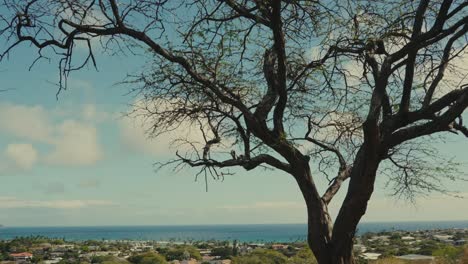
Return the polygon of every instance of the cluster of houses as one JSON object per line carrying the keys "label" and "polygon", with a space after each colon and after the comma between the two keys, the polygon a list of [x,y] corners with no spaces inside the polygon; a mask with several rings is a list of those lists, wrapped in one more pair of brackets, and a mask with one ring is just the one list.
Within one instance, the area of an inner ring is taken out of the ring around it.
{"label": "cluster of houses", "polygon": [[[56,264],[64,260],[70,260],[68,253],[75,252],[80,260],[86,260],[90,262],[94,257],[111,256],[117,257],[122,259],[126,259],[135,254],[139,254],[145,252],[157,252],[155,248],[154,242],[136,241],[126,241],[129,247],[124,250],[113,250],[103,249],[99,246],[88,246],[86,251],[81,250],[79,245],[70,244],[52,245],[48,243],[43,243],[39,245],[29,248],[29,252],[16,252],[9,255],[15,264],[28,263],[33,262],[34,255],[39,256],[43,256],[47,255],[47,259],[39,261],[43,264]],[[231,264],[231,260],[227,259],[220,259],[220,256],[211,256],[211,250],[200,250],[202,257],[201,261],[191,258],[189,255],[182,260],[175,260],[168,262],[172,264],[198,264],[202,263],[219,264]],[[162,242],[157,246],[165,247],[169,247],[169,242]],[[1,264],[12,264],[12,261],[0,261]],[[253,247],[248,247],[244,250],[251,250]],[[176,244],[180,244],[178,243],[171,243],[171,245]]]}
{"label": "cluster of houses", "polygon": [[[90,245],[79,243],[74,244],[68,243],[53,245],[49,243],[42,243],[33,247],[28,248],[29,252],[15,252],[10,254],[10,258],[16,263],[32,263],[34,256],[40,256],[42,264],[56,264],[64,260],[71,260],[76,259],[90,261],[95,257],[108,256],[113,256],[122,259],[126,259],[133,255],[148,252],[156,252],[161,248],[171,247],[183,244],[183,242],[125,241],[102,241],[101,246],[93,244]],[[416,262],[433,263],[435,260],[433,256],[420,254],[416,254],[421,246],[428,242],[458,246],[464,245],[468,236],[468,229],[459,229],[455,230],[441,230],[406,232],[395,231],[376,234],[370,234],[357,238],[354,249],[358,256],[366,260],[376,260],[382,257],[384,253],[382,249],[393,247],[398,243],[400,249],[402,248],[408,250],[410,254],[399,254],[396,258],[410,262],[414,261]],[[231,264],[231,259],[224,259],[220,256],[216,256],[213,250],[218,246],[216,243],[208,243],[208,248],[199,249],[201,260],[192,259],[189,254],[181,260],[174,260],[169,263],[174,264],[198,264],[202,263],[217,264]],[[257,248],[268,248],[284,252],[291,250],[300,250],[300,248],[295,248],[293,244],[278,244],[244,243],[236,246],[237,252],[240,255],[248,254]],[[0,264],[11,264],[4,261]]]}
{"label": "cluster of houses", "polygon": [[[126,259],[133,255],[148,252],[157,252],[157,248],[163,248],[185,244],[181,242],[168,242],[162,241],[158,242],[150,241],[122,241],[102,241],[104,247],[97,245],[86,245],[86,250],[83,250],[84,245],[80,243],[73,244],[69,243],[54,245],[47,243],[42,243],[29,248],[27,252],[16,252],[10,254],[10,258],[16,263],[28,263],[35,262],[33,259],[35,255],[41,258],[40,263],[47,264],[56,264],[64,260],[72,260],[77,259],[91,262],[94,257],[113,256],[122,259]],[[208,243],[209,249],[199,249],[199,252],[202,257],[201,260],[196,260],[189,255],[181,260],[175,260],[168,262],[172,264],[198,264],[202,263],[217,264],[231,264],[232,261],[215,255],[210,248],[215,248],[218,246],[214,243]],[[235,247],[239,255],[244,255],[249,253],[258,248],[270,248],[276,250],[287,250],[290,245],[286,244],[272,244],[266,245],[262,243],[244,243]],[[125,247],[113,246],[117,242]],[[3,261],[0,264],[10,264],[11,262]]]}
{"label": "cluster of houses", "polygon": [[[29,248],[30,252],[16,252],[10,254],[10,258],[16,263],[28,263],[32,261],[35,255],[41,255],[48,254],[48,259],[40,262],[46,264],[55,264],[61,261],[66,252],[74,249],[75,245],[71,244],[53,245],[49,243],[42,243],[42,244]],[[8,263],[8,261],[4,261],[4,263]]]}
{"label": "cluster of houses", "polygon": [[[430,230],[410,232],[400,232],[398,231],[388,232],[378,235],[374,235],[366,239],[364,244],[362,239],[358,239],[358,243],[354,244],[354,249],[362,259],[369,260],[378,260],[383,254],[380,252],[375,252],[375,245],[391,246],[395,244],[392,240],[392,236],[397,235],[401,235],[399,238],[404,246],[404,247],[413,251],[418,251],[421,244],[428,241],[433,241],[447,245],[460,246],[465,245],[467,242],[465,238],[468,237],[468,229],[449,229],[447,230]],[[418,254],[405,254],[400,256],[396,256],[396,258],[410,262],[417,262],[432,263],[436,260],[433,256]],[[453,233],[459,234],[456,237]],[[464,238],[460,238],[460,234]]]}

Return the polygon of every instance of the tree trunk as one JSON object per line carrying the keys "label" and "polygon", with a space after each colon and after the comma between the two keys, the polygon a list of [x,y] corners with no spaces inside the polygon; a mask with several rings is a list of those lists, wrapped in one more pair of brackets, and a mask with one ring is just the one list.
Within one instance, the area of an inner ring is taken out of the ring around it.
{"label": "tree trunk", "polygon": [[329,215],[327,205],[322,200],[318,192],[312,179],[310,169],[307,163],[303,163],[294,167],[297,169],[294,175],[301,190],[307,206],[308,222],[308,244],[319,264],[332,264],[332,250],[331,246],[332,226],[332,221]]}
{"label": "tree trunk", "polygon": [[332,242],[332,238],[331,234],[332,230],[332,222],[328,214],[328,211],[324,203],[321,211],[319,208],[308,207],[307,214],[308,212],[308,244],[319,264],[354,264],[353,247],[353,240],[341,241],[339,245],[334,245]]}
{"label": "tree trunk", "polygon": [[302,164],[301,175],[297,174],[295,176],[305,200],[307,206],[308,222],[308,244],[315,256],[319,264],[354,264],[353,247],[353,242],[357,226],[361,218],[365,213],[367,208],[367,204],[372,194],[377,169],[380,162],[378,153],[371,151],[366,147],[362,147],[358,153],[351,173],[347,195],[334,225],[328,212],[328,207],[319,195],[312,179],[308,165]]}
{"label": "tree trunk", "polygon": [[333,258],[331,263],[336,264],[354,263],[353,256],[353,242],[358,224],[362,217],[366,212],[368,202],[370,199],[374,189],[375,178],[380,161],[380,154],[376,144],[369,147],[365,145],[358,151],[351,173],[347,194],[334,224],[332,237],[333,253]]}

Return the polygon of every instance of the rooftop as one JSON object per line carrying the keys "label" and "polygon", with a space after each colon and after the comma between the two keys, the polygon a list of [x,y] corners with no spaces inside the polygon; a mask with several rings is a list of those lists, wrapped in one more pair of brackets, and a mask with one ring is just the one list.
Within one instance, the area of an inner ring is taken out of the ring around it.
{"label": "rooftop", "polygon": [[23,252],[21,253],[13,253],[9,255],[12,257],[31,257],[34,255],[28,252]]}
{"label": "rooftop", "polygon": [[397,256],[398,259],[411,260],[432,260],[435,258],[431,256],[430,256],[414,254],[409,254],[407,255]]}

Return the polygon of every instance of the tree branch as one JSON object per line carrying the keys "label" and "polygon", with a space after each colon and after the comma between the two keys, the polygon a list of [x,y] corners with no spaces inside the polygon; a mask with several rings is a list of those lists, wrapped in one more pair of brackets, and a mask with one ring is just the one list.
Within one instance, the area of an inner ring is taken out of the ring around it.
{"label": "tree branch", "polygon": [[331,182],[331,183],[325,192],[322,197],[323,202],[328,205],[339,190],[343,182],[349,178],[351,174],[352,168],[351,166],[348,166],[343,169],[340,170],[338,174]]}
{"label": "tree branch", "polygon": [[212,160],[214,159],[200,160],[194,160],[188,159],[184,157],[177,153],[177,155],[181,161],[187,164],[192,167],[212,167],[223,168],[240,166],[249,171],[250,170],[254,169],[263,164],[266,164],[289,173],[291,173],[291,168],[289,164],[282,162],[270,155],[266,154],[261,154],[257,156],[247,159],[240,158],[234,159],[230,159],[222,161]]}

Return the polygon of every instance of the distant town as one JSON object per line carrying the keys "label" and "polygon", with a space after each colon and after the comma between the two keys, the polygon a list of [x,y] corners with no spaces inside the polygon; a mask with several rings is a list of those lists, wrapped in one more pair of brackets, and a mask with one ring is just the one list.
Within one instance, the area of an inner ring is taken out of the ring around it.
{"label": "distant town", "polygon": [[[247,264],[255,263],[296,264],[316,263],[314,258],[306,243],[302,241],[285,243],[252,243],[233,241],[192,241],[188,242],[172,241],[97,240],[81,241],[68,241],[64,239],[50,238],[39,236],[21,237],[9,240],[0,240],[0,264],[27,263],[55,264],[76,263],[128,264],[132,263],[139,264]],[[468,228],[463,229],[443,229],[412,231],[393,231],[373,233],[367,233],[355,239],[354,252],[358,263],[422,263],[445,263],[464,264],[468,263]]]}

